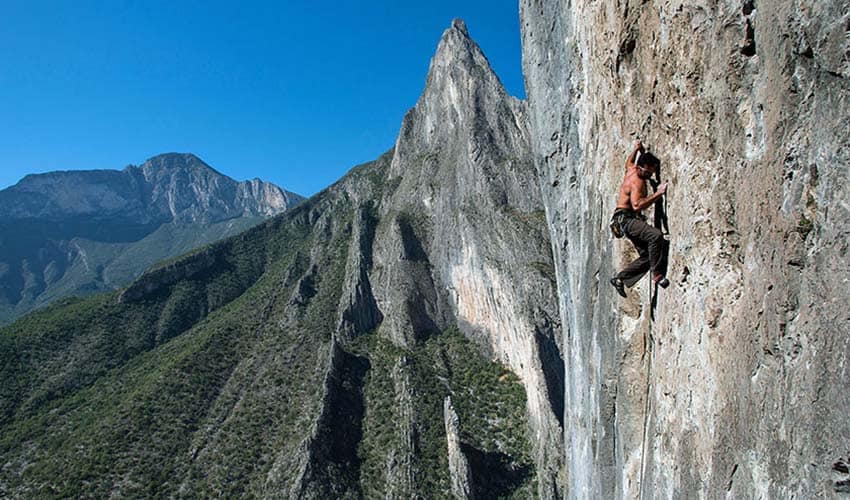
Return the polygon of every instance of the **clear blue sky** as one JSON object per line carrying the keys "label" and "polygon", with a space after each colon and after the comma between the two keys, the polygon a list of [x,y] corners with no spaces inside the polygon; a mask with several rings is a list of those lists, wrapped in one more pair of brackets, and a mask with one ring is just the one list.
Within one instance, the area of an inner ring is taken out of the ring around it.
{"label": "clear blue sky", "polygon": [[77,1],[51,2],[3,0],[0,18],[0,189],[9,186],[28,173],[76,169],[119,169],[164,152],[193,152],[222,173],[240,180],[257,177],[309,196],[333,182],[354,165],[373,159],[393,145],[404,113],[414,105],[424,86],[428,66],[440,36],[454,17],[462,17],[511,94],[524,98],[517,0],[431,1],[272,1],[268,2],[156,1]]}

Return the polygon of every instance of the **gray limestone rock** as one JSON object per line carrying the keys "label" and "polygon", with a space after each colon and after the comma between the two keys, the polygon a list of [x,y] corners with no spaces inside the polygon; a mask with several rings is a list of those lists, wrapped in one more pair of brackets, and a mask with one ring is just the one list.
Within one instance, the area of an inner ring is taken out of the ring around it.
{"label": "gray limestone rock", "polygon": [[[829,498],[844,487],[829,466],[848,450],[850,395],[841,381],[847,380],[850,324],[847,251],[850,148],[846,132],[850,123],[850,3],[844,0],[820,2],[683,1],[617,2],[522,0],[521,5],[524,68],[531,120],[532,142],[553,247],[565,344],[567,398],[565,424],[570,498]],[[671,183],[668,199],[671,249],[670,288],[659,293],[655,322],[649,321],[649,286],[641,283],[622,301],[606,281],[633,256],[630,244],[612,240],[607,230],[625,159],[637,137],[650,145],[662,162],[662,173]]]}
{"label": "gray limestone rock", "polygon": [[395,430],[399,438],[391,452],[386,458],[385,472],[386,498],[409,498],[415,496],[418,490],[414,477],[414,468],[416,444],[415,438],[416,428],[416,413],[414,409],[414,389],[411,380],[409,359],[405,356],[400,356],[396,361],[391,371],[396,419],[394,423]]}

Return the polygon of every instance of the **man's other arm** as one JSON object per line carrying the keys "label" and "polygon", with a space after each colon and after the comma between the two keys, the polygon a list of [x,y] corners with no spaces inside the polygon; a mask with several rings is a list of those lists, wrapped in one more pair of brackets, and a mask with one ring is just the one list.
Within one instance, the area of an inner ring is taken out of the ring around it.
{"label": "man's other arm", "polygon": [[656,192],[649,196],[641,196],[641,193],[646,192],[641,185],[642,181],[636,181],[631,187],[630,200],[633,210],[637,211],[641,211],[651,205],[665,194],[669,183],[665,182],[658,186]]}

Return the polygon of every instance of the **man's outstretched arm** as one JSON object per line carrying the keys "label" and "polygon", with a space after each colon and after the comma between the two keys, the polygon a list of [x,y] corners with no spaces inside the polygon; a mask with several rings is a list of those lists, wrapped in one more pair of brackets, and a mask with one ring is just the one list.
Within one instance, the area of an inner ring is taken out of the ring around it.
{"label": "man's outstretched arm", "polygon": [[642,153],[644,152],[644,148],[641,141],[639,140],[635,143],[635,147],[633,151],[629,156],[626,161],[625,167],[627,171],[629,168],[634,166],[636,158],[638,152]]}

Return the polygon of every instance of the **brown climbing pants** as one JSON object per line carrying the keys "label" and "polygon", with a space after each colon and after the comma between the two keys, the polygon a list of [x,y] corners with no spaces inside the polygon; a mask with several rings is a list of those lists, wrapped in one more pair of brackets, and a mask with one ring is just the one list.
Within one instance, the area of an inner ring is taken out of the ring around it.
{"label": "brown climbing pants", "polygon": [[622,232],[634,244],[640,256],[615,276],[623,281],[626,287],[631,287],[638,282],[647,271],[652,270],[654,274],[666,274],[667,261],[669,244],[660,230],[646,223],[643,217],[638,213],[625,210],[621,213],[619,209],[615,214],[615,217],[620,217]]}

